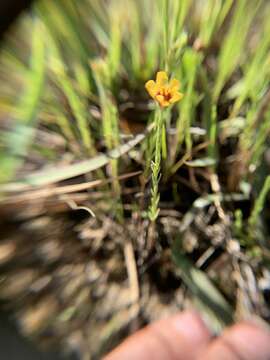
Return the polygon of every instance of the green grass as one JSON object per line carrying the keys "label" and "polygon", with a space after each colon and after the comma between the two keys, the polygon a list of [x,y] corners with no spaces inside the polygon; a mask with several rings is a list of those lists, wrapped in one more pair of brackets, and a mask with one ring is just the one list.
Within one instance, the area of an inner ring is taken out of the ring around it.
{"label": "green grass", "polygon": [[45,42],[43,26],[38,19],[33,21],[33,31],[31,47],[31,53],[29,69],[25,76],[25,86],[24,91],[20,97],[12,110],[12,114],[18,121],[14,123],[12,132],[7,134],[4,139],[5,145],[5,150],[1,149],[0,156],[0,166],[1,170],[0,181],[4,182],[13,177],[15,172],[22,162],[21,157],[26,155],[33,139],[34,128],[37,122],[37,115],[43,91],[45,78]]}

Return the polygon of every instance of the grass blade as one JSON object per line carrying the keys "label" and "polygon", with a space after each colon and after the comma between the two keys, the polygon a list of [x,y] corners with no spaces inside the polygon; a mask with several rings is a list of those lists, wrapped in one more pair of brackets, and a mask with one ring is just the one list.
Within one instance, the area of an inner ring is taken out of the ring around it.
{"label": "grass blade", "polygon": [[19,191],[23,190],[28,189],[33,186],[42,186],[47,185],[91,172],[100,168],[109,163],[113,159],[117,159],[121,156],[128,152],[138,144],[144,140],[148,132],[152,131],[153,126],[150,126],[145,134],[140,134],[136,135],[133,139],[126,143],[108,152],[108,154],[100,154],[89,160],[85,160],[77,163],[66,166],[60,167],[54,167],[31,174],[22,180],[15,183],[12,183],[1,187],[1,191]]}
{"label": "grass blade", "polygon": [[45,44],[43,34],[44,36],[42,25],[37,19],[35,19],[32,40],[32,51],[30,61],[30,70],[27,77],[27,82],[24,94],[22,96],[17,106],[13,111],[13,115],[16,120],[13,132],[6,140],[7,149],[2,151],[0,155],[0,170],[1,168],[0,182],[7,182],[14,174],[23,161],[23,159],[33,138],[34,133],[32,129],[37,120],[37,113],[43,91],[45,76]]}
{"label": "grass blade", "polygon": [[177,240],[172,250],[173,259],[176,265],[181,271],[181,278],[191,292],[195,303],[202,312],[208,317],[209,325],[213,331],[218,332],[222,330],[226,326],[232,323],[232,310],[222,295],[213,284],[205,273],[194,266],[180,250],[179,240]]}

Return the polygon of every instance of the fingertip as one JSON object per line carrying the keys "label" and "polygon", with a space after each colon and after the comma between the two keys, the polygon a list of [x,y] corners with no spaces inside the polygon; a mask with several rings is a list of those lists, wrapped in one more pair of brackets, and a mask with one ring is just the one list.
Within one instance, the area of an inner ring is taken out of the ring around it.
{"label": "fingertip", "polygon": [[201,317],[197,312],[192,310],[193,311],[186,311],[180,314],[174,316],[171,320],[172,324],[179,333],[184,336],[189,340],[196,341],[200,343],[207,343],[211,337],[210,331],[209,330]]}
{"label": "fingertip", "polygon": [[209,331],[197,313],[189,311],[175,315],[167,319],[161,320],[143,329],[129,338],[103,360],[119,360],[126,359],[133,360],[137,359],[144,360],[148,359],[163,360],[179,360],[183,359],[188,360],[195,359],[197,354],[210,340],[211,336]]}
{"label": "fingertip", "polygon": [[258,324],[254,324],[253,322],[243,322],[238,324],[237,324],[225,331],[222,336],[213,341],[206,351],[202,354],[201,359],[204,360],[212,360],[216,359],[225,360],[270,360],[270,331],[264,327]]}
{"label": "fingertip", "polygon": [[233,342],[237,347],[239,352],[249,354],[247,358],[259,360],[262,359],[270,359],[270,331],[264,327],[260,324],[254,322],[249,321],[238,324],[232,327],[231,331],[226,334],[226,338]]}

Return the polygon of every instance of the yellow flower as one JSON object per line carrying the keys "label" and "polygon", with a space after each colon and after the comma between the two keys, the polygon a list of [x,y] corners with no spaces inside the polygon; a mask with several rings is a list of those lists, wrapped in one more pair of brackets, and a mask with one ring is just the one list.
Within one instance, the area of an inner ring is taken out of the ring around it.
{"label": "yellow flower", "polygon": [[156,81],[150,80],[146,82],[145,87],[151,97],[157,101],[161,107],[167,107],[172,104],[182,99],[183,94],[179,92],[180,83],[177,79],[173,79],[168,83],[168,77],[166,71],[159,71],[156,76]]}

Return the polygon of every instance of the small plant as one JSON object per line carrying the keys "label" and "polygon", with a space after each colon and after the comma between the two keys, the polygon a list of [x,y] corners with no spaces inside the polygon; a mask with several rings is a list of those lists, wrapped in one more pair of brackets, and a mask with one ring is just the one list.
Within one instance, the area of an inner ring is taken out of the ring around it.
{"label": "small plant", "polygon": [[152,174],[151,204],[148,211],[150,220],[154,221],[157,219],[159,211],[158,207],[159,199],[158,185],[161,175],[160,171],[161,163],[162,132],[162,129],[164,125],[164,114],[163,109],[177,102],[183,98],[183,94],[179,92],[180,82],[176,79],[172,79],[169,83],[167,73],[163,71],[159,71],[156,76],[156,81],[150,80],[144,85],[149,94],[156,102],[156,108],[154,118],[154,133],[153,137],[155,140],[155,144],[154,157],[151,164]]}

